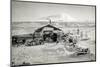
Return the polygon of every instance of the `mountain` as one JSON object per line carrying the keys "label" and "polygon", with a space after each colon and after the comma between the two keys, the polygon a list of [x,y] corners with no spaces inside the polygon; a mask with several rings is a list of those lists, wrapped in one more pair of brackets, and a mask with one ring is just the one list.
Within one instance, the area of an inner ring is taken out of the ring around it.
{"label": "mountain", "polygon": [[49,20],[50,18],[51,21],[58,22],[74,22],[79,21],[77,19],[65,13],[61,13],[63,14],[57,14],[44,17],[43,17],[38,20],[42,20],[40,21],[45,20]]}

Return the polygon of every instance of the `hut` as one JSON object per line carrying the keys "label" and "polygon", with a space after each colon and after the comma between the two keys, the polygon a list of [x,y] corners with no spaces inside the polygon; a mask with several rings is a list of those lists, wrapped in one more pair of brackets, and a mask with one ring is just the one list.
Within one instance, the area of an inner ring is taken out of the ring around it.
{"label": "hut", "polygon": [[64,32],[60,29],[50,24],[49,24],[47,25],[46,25],[35,30],[34,34],[33,35],[33,39],[39,39],[40,40],[41,39],[46,42],[55,42],[59,41],[61,36],[63,33]]}

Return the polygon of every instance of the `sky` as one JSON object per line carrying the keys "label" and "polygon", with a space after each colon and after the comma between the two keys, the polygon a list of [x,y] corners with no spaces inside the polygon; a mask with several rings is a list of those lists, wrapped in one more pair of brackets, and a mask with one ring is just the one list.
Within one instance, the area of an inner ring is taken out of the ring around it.
{"label": "sky", "polygon": [[35,21],[40,20],[40,18],[51,16],[56,15],[65,15],[64,21],[67,17],[66,16],[68,16],[68,18],[71,18],[68,20],[80,22],[86,22],[84,21],[89,22],[95,22],[95,7],[91,6],[82,6],[76,5],[78,6],[74,5],[70,5],[66,4],[67,5],[59,4],[54,4],[50,3],[52,4],[48,3],[50,4],[46,3],[42,3],[30,2],[23,2],[13,1],[12,4],[12,22],[16,22],[27,21]]}

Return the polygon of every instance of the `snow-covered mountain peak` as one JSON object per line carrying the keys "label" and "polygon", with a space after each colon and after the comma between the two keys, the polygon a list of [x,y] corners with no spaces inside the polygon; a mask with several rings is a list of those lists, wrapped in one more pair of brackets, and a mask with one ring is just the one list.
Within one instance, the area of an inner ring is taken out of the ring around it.
{"label": "snow-covered mountain peak", "polygon": [[72,22],[76,21],[76,19],[69,15],[65,13],[61,13],[63,14],[57,14],[44,17],[40,18],[42,20],[49,20],[50,19],[51,21],[60,22],[58,21],[67,22]]}

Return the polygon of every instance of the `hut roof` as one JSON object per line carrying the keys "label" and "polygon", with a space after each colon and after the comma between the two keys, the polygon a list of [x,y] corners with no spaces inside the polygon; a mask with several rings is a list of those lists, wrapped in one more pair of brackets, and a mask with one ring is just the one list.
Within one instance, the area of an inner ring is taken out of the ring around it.
{"label": "hut roof", "polygon": [[49,27],[55,29],[53,30],[57,30],[62,31],[62,30],[53,26],[49,24],[47,25],[37,29],[35,32],[41,32],[45,27]]}

